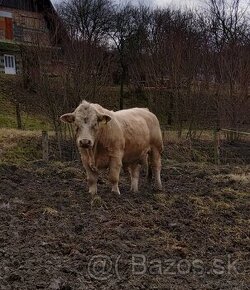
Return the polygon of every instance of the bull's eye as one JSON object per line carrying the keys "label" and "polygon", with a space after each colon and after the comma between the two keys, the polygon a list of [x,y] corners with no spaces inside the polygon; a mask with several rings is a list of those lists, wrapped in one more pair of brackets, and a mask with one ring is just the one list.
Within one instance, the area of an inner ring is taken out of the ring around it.
{"label": "bull's eye", "polygon": [[96,129],[97,127],[97,123],[94,123],[92,126],[93,129]]}

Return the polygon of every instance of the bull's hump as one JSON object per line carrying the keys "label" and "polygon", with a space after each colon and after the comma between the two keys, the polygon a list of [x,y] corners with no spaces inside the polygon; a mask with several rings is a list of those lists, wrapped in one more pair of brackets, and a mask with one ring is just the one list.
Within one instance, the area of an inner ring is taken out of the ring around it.
{"label": "bull's hump", "polygon": [[150,112],[148,108],[140,108],[137,107],[133,108],[121,110],[114,112],[114,113],[118,115],[123,114],[121,115],[125,114],[128,114],[142,112],[140,113],[146,112]]}

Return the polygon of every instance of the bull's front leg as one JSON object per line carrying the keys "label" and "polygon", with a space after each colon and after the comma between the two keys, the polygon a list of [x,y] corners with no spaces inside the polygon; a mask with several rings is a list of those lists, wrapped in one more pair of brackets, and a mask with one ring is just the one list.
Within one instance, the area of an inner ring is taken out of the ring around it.
{"label": "bull's front leg", "polygon": [[120,196],[120,194],[119,185],[118,187],[120,172],[122,164],[121,158],[115,157],[111,157],[109,167],[109,181],[111,182],[112,188],[112,192],[118,193]]}
{"label": "bull's front leg", "polygon": [[87,170],[86,168],[87,180],[87,181],[89,189],[89,193],[93,196],[95,196],[97,193],[97,184],[98,176],[97,172],[93,172],[89,167]]}
{"label": "bull's front leg", "polygon": [[93,169],[91,165],[89,165],[89,162],[88,155],[84,154],[81,154],[81,157],[82,163],[86,171],[87,181],[87,182],[89,189],[89,193],[93,196],[95,196],[97,193],[97,186],[98,174],[97,169],[95,172]]}

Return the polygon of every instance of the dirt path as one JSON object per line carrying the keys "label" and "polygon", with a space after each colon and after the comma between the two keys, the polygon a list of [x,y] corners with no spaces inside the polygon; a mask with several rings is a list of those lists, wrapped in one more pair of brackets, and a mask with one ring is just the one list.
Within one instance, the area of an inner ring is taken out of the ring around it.
{"label": "dirt path", "polygon": [[23,166],[0,164],[0,289],[59,289],[63,290],[78,289],[235,289],[249,289],[250,282],[249,247],[249,202],[250,196],[249,167],[215,167],[206,165],[188,164],[166,166],[163,171],[164,193],[153,193],[142,180],[139,194],[130,194],[126,176],[121,179],[121,197],[111,194],[109,187],[103,177],[99,185],[99,191],[103,202],[101,208],[92,208],[81,170],[77,165],[56,163],[48,165],[38,162]]}

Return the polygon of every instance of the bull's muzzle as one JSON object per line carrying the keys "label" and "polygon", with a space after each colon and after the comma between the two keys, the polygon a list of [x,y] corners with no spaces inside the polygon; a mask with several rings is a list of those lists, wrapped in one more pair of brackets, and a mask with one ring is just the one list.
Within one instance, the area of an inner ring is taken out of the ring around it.
{"label": "bull's muzzle", "polygon": [[85,148],[90,148],[92,145],[90,140],[86,139],[81,139],[79,142],[80,147]]}

